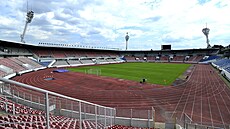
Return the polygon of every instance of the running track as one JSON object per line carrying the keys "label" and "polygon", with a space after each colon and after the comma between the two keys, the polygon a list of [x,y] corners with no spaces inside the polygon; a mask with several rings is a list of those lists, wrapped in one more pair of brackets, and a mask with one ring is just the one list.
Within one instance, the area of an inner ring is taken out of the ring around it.
{"label": "running track", "polygon": [[[164,87],[157,85],[152,85],[146,84],[142,85],[136,82],[124,80],[115,79],[107,77],[100,77],[93,75],[88,75],[80,73],[69,72],[65,73],[52,73],[53,69],[42,70],[25,74],[12,78],[14,80],[35,86],[41,88],[63,94],[67,96],[73,97],[84,100],[103,105],[113,107],[134,108],[149,109],[153,106],[156,111],[156,121],[162,121],[167,120],[165,112],[171,112],[171,117],[176,116],[178,120],[183,120],[183,113],[185,113],[195,122],[199,124],[214,126],[221,126],[225,128],[230,124],[230,90],[223,80],[219,76],[215,71],[214,73],[212,66],[208,65],[201,65],[197,64],[193,69],[189,79],[184,83],[177,86],[172,86]],[[50,81],[44,80],[47,77],[53,77],[56,79]]]}

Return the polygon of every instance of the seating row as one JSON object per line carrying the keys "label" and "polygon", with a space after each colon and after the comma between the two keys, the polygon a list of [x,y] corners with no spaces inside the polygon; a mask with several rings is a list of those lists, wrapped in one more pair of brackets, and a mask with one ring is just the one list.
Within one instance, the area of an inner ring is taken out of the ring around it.
{"label": "seating row", "polygon": [[118,125],[114,125],[114,126],[107,128],[110,129],[154,129],[152,128],[146,128],[134,127],[128,126]]}

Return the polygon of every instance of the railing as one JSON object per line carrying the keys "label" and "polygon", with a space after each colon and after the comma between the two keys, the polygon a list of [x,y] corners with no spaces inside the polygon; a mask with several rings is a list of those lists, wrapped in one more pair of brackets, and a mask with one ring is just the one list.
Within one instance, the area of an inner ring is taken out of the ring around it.
{"label": "railing", "polygon": [[206,122],[208,123],[203,122],[201,123],[193,121],[190,117],[190,116],[183,112],[177,112],[165,111],[167,112],[162,112],[166,117],[167,115],[167,120],[165,122],[165,129],[170,129],[174,128],[183,129],[230,129],[230,125],[228,124],[214,123]]}
{"label": "railing", "polygon": [[69,118],[73,118],[79,121],[79,128],[82,129],[83,127],[88,125],[84,123],[90,122],[88,123],[93,123],[95,129],[103,127],[104,128],[114,125],[115,111],[115,109],[88,102],[70,97],[66,96],[60,94],[45,90],[25,84],[10,80],[2,78],[0,78],[0,81],[2,81],[0,90],[2,95],[3,94],[13,101],[17,103],[20,103],[29,107],[31,107],[35,110],[43,111],[44,113],[43,114],[46,120],[44,122],[47,129],[49,129],[52,122],[52,120],[50,120],[50,116],[64,116]]}
{"label": "railing", "polygon": [[155,126],[155,112],[154,108],[148,110],[142,109],[134,109],[120,108],[116,108],[116,113],[115,124],[120,125],[136,127],[150,128],[154,128]]}

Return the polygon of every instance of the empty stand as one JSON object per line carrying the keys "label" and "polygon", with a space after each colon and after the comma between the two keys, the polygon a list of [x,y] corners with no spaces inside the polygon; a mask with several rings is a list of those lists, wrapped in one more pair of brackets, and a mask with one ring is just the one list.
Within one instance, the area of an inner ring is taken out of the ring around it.
{"label": "empty stand", "polygon": [[196,63],[203,59],[204,56],[200,55],[195,55],[197,56],[190,56],[188,60],[188,61]]}
{"label": "empty stand", "polygon": [[39,68],[43,67],[43,66],[36,62],[26,57],[9,57],[7,58],[0,58],[0,71],[2,72],[0,72],[2,76],[5,76],[13,73],[17,73],[22,71],[36,69],[34,68]]}
{"label": "empty stand", "polygon": [[11,58],[3,58],[1,59],[0,60],[0,64],[8,67],[13,69],[15,73],[16,72],[19,72],[27,69],[23,67],[22,68],[21,64],[18,64],[18,63],[11,60]]}
{"label": "empty stand", "polygon": [[53,55],[51,51],[47,50],[38,49],[34,49],[33,52],[35,54],[40,58],[53,58]]}
{"label": "empty stand", "polygon": [[[48,99],[44,99],[44,95],[35,90],[29,90],[27,85],[22,84],[23,87],[12,85],[7,84],[1,86],[1,91],[4,96],[0,97],[0,109],[8,113],[16,115],[9,115],[0,117],[0,127],[6,128],[34,128],[45,129],[47,125],[46,123],[47,121],[46,114],[44,110],[44,106],[49,99],[50,110],[49,124],[51,129],[75,128],[78,129],[82,126],[82,129],[87,129],[89,128],[96,129],[96,127],[100,128],[104,128],[111,125],[113,121],[114,116],[111,116],[114,109],[109,108],[72,98],[68,97],[58,94],[47,91],[49,95]],[[37,107],[35,105],[40,103],[43,105],[41,110],[34,109],[28,106]],[[24,104],[29,106],[20,105],[19,102]],[[8,99],[9,96],[12,100]],[[0,80],[6,80],[5,78]],[[62,111],[65,110],[65,112]]]}
{"label": "empty stand", "polygon": [[183,62],[185,60],[185,56],[174,56],[172,61],[179,62]]}
{"label": "empty stand", "polygon": [[61,50],[53,50],[51,51],[54,58],[62,58],[60,59],[66,58],[65,51]]}
{"label": "empty stand", "polygon": [[168,56],[161,56],[160,59],[161,60],[159,61],[168,62],[169,58]]}
{"label": "empty stand", "polygon": [[110,129],[154,129],[152,128],[141,128],[129,126],[118,125],[114,125],[114,126],[107,128]]}
{"label": "empty stand", "polygon": [[39,64],[39,63],[32,60],[28,58],[24,57],[18,57],[20,58],[16,58],[16,59],[21,61],[22,62],[26,64],[30,64],[31,65],[35,68],[38,68],[43,67],[43,66]]}

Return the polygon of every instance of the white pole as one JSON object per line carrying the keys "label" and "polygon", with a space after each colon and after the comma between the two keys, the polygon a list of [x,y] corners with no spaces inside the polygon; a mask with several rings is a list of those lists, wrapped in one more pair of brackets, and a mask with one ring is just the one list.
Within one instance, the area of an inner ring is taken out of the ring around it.
{"label": "white pole", "polygon": [[81,110],[81,102],[79,102],[79,122],[80,126],[79,124],[80,128],[81,129],[82,129],[82,123]]}
{"label": "white pole", "polygon": [[97,129],[97,106],[95,104],[95,117],[96,129]]}
{"label": "white pole", "polygon": [[106,128],[106,114],[107,116],[106,112],[106,108],[104,108],[105,121],[105,124],[104,124]]}
{"label": "white pole", "polygon": [[47,129],[49,129],[49,99],[48,92],[45,93],[46,101],[46,123]]}

